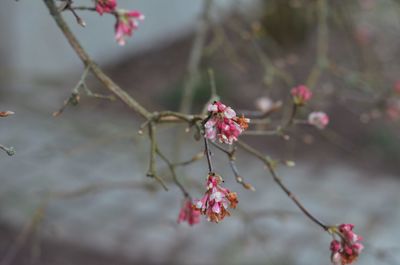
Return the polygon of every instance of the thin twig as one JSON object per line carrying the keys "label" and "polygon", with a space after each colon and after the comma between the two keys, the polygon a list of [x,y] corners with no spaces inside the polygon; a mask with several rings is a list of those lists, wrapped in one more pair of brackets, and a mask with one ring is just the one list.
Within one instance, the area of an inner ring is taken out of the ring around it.
{"label": "thin twig", "polygon": [[151,147],[150,148],[150,158],[149,167],[148,171],[146,175],[149,177],[156,179],[167,192],[169,190],[168,189],[165,183],[161,177],[157,175],[156,165],[156,161],[157,145],[155,133],[155,126],[151,121],[148,125],[150,143]]}
{"label": "thin twig", "polygon": [[250,184],[245,182],[243,177],[242,176],[239,172],[236,165],[236,160],[235,155],[236,151],[236,147],[233,147],[232,150],[228,150],[213,142],[211,142],[212,145],[222,152],[226,154],[229,160],[229,164],[235,177],[236,182],[243,186],[245,189],[249,189],[250,190],[255,191],[255,188]]}
{"label": "thin twig", "polygon": [[185,161],[179,162],[173,164],[174,167],[181,166],[186,166],[193,163],[194,162],[198,161],[204,157],[204,152],[199,152],[190,159]]}
{"label": "thin twig", "polygon": [[303,213],[312,221],[318,225],[326,231],[328,230],[329,226],[326,225],[308,211],[291,191],[285,186],[280,178],[277,174],[275,170],[275,165],[272,160],[272,159],[266,156],[254,148],[245,143],[241,141],[237,141],[237,145],[247,152],[261,160],[265,165],[268,169],[273,179],[278,185],[288,196]]}
{"label": "thin twig", "polygon": [[167,165],[171,173],[172,178],[175,183],[181,191],[183,193],[184,197],[191,199],[189,192],[187,191],[183,185],[179,180],[176,174],[175,168],[174,164],[169,161],[166,156],[162,153],[158,147],[156,147],[156,152],[159,156]]}
{"label": "thin twig", "polygon": [[15,151],[14,147],[7,147],[3,145],[0,144],[0,149],[7,153],[7,155],[11,156],[15,155]]}
{"label": "thin twig", "polygon": [[217,91],[214,72],[211,68],[209,70],[208,68],[208,73],[210,81],[210,89],[211,93],[210,94],[210,98],[204,106],[202,111],[201,113],[205,115],[207,114],[207,110],[208,106],[214,102],[219,100],[219,95],[218,97]]}
{"label": "thin twig", "polygon": [[57,25],[64,35],[85,66],[90,66],[90,70],[99,81],[109,90],[114,94],[130,108],[141,115],[143,118],[149,119],[152,114],[124,90],[112,81],[94,62],[91,58],[82,47],[77,39],[70,29],[69,27],[62,17],[55,4],[53,0],[43,0],[49,10],[51,15],[55,21]]}
{"label": "thin twig", "polygon": [[204,136],[204,141],[205,151],[204,151],[206,155],[208,165],[209,173],[214,173],[212,163],[211,157],[211,153],[209,149],[208,139],[205,137]]}
{"label": "thin twig", "polygon": [[11,265],[17,256],[19,251],[21,250],[28,240],[30,236],[34,233],[38,226],[40,225],[44,218],[45,212],[46,206],[47,208],[48,199],[45,199],[35,210],[31,219],[22,229],[20,233],[16,238],[12,245],[9,248],[5,255],[1,258],[0,265]]}
{"label": "thin twig", "polygon": [[180,107],[180,112],[187,113],[191,110],[194,89],[197,84],[200,77],[199,68],[205,44],[209,23],[210,17],[210,13],[212,5],[213,0],[205,0],[202,13],[201,18],[199,22],[195,37],[191,50],[188,65],[188,72],[186,81],[184,85],[183,90],[182,99]]}

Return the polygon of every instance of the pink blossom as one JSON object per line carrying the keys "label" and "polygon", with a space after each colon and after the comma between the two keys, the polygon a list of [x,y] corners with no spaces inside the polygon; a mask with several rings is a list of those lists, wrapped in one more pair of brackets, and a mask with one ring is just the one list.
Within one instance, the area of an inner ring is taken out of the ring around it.
{"label": "pink blossom", "polygon": [[238,202],[236,193],[229,190],[229,189],[221,187],[222,177],[211,172],[208,177],[206,182],[207,190],[201,200],[196,200],[194,205],[202,214],[207,216],[208,221],[217,223],[225,218],[224,217],[230,215],[228,208],[235,208]]}
{"label": "pink blossom", "polygon": [[400,119],[400,99],[394,98],[390,98],[386,103],[386,113],[389,118],[394,121]]}
{"label": "pink blossom", "polygon": [[353,232],[354,224],[341,224],[340,226],[335,228],[335,233],[340,236],[340,241],[333,239],[330,245],[331,255],[331,260],[334,265],[344,265],[353,263],[358,257],[362,251],[364,246],[359,242],[362,241],[362,237],[357,235]]}
{"label": "pink blossom", "polygon": [[395,82],[394,87],[394,91],[399,94],[400,94],[400,80],[399,80]]}
{"label": "pink blossom", "polygon": [[194,207],[193,203],[192,203],[191,199],[185,199],[184,203],[179,213],[177,222],[179,223],[184,222],[186,221],[191,226],[200,222],[200,211]]}
{"label": "pink blossom", "polygon": [[97,0],[96,3],[96,7],[95,7],[97,12],[101,15],[103,15],[103,13],[110,13],[114,11],[117,5],[117,4],[116,0]]}
{"label": "pink blossom", "polygon": [[205,123],[204,127],[205,131],[205,137],[213,141],[217,139],[222,143],[232,144],[235,141],[237,141],[239,135],[248,127],[249,119],[243,117],[238,117],[235,111],[230,107],[225,105],[220,102],[215,102],[207,107],[210,114],[209,120]]}
{"label": "pink blossom", "polygon": [[312,93],[308,87],[304,85],[300,85],[291,89],[291,94],[293,97],[294,103],[298,105],[303,105],[311,99],[312,95]]}
{"label": "pink blossom", "polygon": [[323,129],[328,125],[329,121],[329,117],[326,113],[322,112],[313,112],[309,114],[308,119],[308,123],[318,128],[319,129]]}
{"label": "pink blossom", "polygon": [[118,11],[117,16],[117,20],[115,26],[115,39],[117,40],[118,44],[122,46],[126,44],[125,38],[132,35],[133,31],[137,29],[138,27],[138,21],[144,19],[144,15],[138,11],[127,11],[121,10],[123,11]]}

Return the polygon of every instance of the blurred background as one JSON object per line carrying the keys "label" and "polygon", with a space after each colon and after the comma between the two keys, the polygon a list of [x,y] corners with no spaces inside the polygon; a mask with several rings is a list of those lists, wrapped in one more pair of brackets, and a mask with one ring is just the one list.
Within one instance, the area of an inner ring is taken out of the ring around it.
{"label": "blurred background", "polygon": [[[327,129],[322,131],[300,125],[290,131],[291,141],[286,141],[276,136],[243,136],[243,140],[282,162],[278,171],[287,185],[311,212],[329,224],[354,223],[358,234],[363,235],[366,248],[357,264],[399,264],[400,183],[399,174],[400,145],[399,136],[400,101],[400,2],[396,0],[356,0],[338,1],[316,0],[212,0],[210,8],[205,7],[208,0],[118,0],[119,7],[139,10],[147,16],[125,47],[118,46],[114,39],[114,17],[83,11],[78,13],[86,22],[86,28],[81,28],[69,11],[63,15],[87,51],[118,84],[150,110],[182,109],[182,94],[192,75],[189,67],[195,44],[201,33],[205,41],[196,67],[190,112],[198,113],[210,97],[210,81],[206,71],[213,69],[218,93],[224,102],[239,110],[257,110],[257,99],[266,97],[290,107],[290,88],[300,84],[307,84],[315,94],[313,100],[298,116],[305,120],[310,110],[322,110],[329,114],[331,121]],[[69,106],[58,118],[52,115],[69,98],[83,71],[83,66],[56,26],[43,1],[3,1],[0,10],[0,110],[11,110],[17,114],[0,120],[0,144],[16,148],[15,157],[0,153],[0,264],[47,264],[52,265],[75,264],[256,264],[277,265],[330,264],[329,235],[305,218],[273,181],[260,162],[240,151],[236,157],[239,170],[256,191],[246,190],[236,183],[225,156],[213,149],[216,168],[225,180],[225,185],[239,194],[239,208],[218,225],[205,220],[193,227],[176,223],[183,196],[169,177],[167,168],[159,161],[158,169],[171,190],[167,193],[152,179],[147,178],[149,140],[137,133],[142,120],[120,102],[82,95],[77,106]],[[162,125],[158,129],[158,140],[172,161],[185,160],[202,151],[202,143],[194,141],[192,133],[185,133],[185,126]],[[178,171],[180,177],[196,199],[202,195],[208,165],[204,159]],[[89,74],[87,83],[92,92],[108,95],[108,91]],[[286,117],[288,110],[284,108],[270,117],[273,125]],[[75,0],[76,5],[91,5],[91,1]],[[295,167],[287,167],[283,161],[295,161]],[[55,196],[47,201],[49,193]]]}

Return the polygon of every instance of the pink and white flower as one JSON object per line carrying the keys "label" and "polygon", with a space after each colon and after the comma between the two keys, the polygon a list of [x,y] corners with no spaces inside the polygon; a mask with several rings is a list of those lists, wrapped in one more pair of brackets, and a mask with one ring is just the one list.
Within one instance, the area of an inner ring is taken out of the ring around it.
{"label": "pink and white flower", "polygon": [[303,105],[307,102],[312,98],[312,93],[308,87],[304,85],[300,85],[291,89],[291,94],[293,98],[294,103],[297,105]]}
{"label": "pink and white flower", "polygon": [[137,11],[131,11],[119,10],[117,13],[117,20],[115,26],[115,38],[117,41],[119,45],[123,46],[126,42],[125,38],[131,36],[132,36],[134,30],[138,29],[138,24],[140,20],[144,20],[144,16],[141,12]]}
{"label": "pink and white flower", "polygon": [[270,110],[274,108],[274,104],[273,100],[268,97],[259,97],[255,102],[256,108],[260,110],[261,112],[266,113],[270,111]]}
{"label": "pink and white flower", "polygon": [[334,232],[339,235],[340,241],[335,239],[331,241],[330,247],[331,253],[331,260],[334,265],[344,265],[353,263],[358,257],[361,253],[364,247],[360,242],[362,241],[362,237],[357,235],[353,232],[354,224],[342,224],[338,227],[335,227]]}
{"label": "pink and white flower", "polygon": [[191,200],[192,199],[185,199],[184,203],[179,213],[177,223],[186,222],[191,226],[200,222],[200,211],[196,208],[194,206]]}
{"label": "pink and white flower", "polygon": [[101,15],[103,15],[103,13],[110,13],[114,11],[117,5],[117,4],[116,0],[96,0],[96,4],[95,8],[97,12]]}
{"label": "pink and white flower", "polygon": [[326,113],[322,112],[313,112],[309,114],[308,119],[308,123],[318,128],[319,129],[323,129],[328,125],[329,121],[329,117]]}
{"label": "pink and white flower", "polygon": [[207,216],[208,221],[217,223],[225,218],[224,217],[230,215],[228,208],[236,208],[238,202],[236,193],[232,192],[228,189],[220,186],[222,182],[222,177],[211,172],[208,177],[206,182],[207,190],[202,198],[202,199],[195,201],[194,207],[200,211],[200,213]]}
{"label": "pink and white flower", "polygon": [[210,118],[204,125],[205,132],[204,136],[212,141],[218,139],[221,143],[232,144],[233,142],[238,140],[238,136],[246,129],[248,128],[248,124],[250,120],[246,118],[237,116],[235,111],[230,107],[225,105],[218,101],[213,103],[208,106],[208,110],[210,114]]}

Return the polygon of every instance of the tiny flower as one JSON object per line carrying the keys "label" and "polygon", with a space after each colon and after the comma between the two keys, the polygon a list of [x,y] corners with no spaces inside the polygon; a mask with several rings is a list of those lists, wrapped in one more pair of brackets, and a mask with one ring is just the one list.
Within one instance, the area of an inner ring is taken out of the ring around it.
{"label": "tiny flower", "polygon": [[95,8],[97,12],[101,15],[103,15],[103,13],[110,13],[114,11],[117,5],[117,4],[116,0],[96,0],[96,6]]}
{"label": "tiny flower", "polygon": [[258,98],[255,102],[256,108],[265,113],[270,111],[274,106],[274,102],[269,98],[267,97],[260,97],[262,98]]}
{"label": "tiny flower", "polygon": [[327,126],[329,122],[329,118],[327,114],[323,112],[313,112],[309,114],[308,119],[308,123],[318,128],[319,129],[323,129]]}
{"label": "tiny flower", "polygon": [[248,128],[248,123],[251,121],[243,116],[239,117],[237,116],[235,111],[230,107],[225,105],[218,101],[213,103],[208,106],[208,110],[210,114],[210,118],[204,125],[205,132],[204,136],[208,139],[214,141],[217,139],[222,143],[232,144],[235,141],[237,141],[238,137],[244,130]]}
{"label": "tiny flower", "polygon": [[138,27],[138,21],[144,19],[144,15],[138,11],[130,11],[120,10],[117,14],[117,20],[115,26],[115,39],[117,40],[118,44],[122,46],[126,44],[125,38],[132,35],[133,31],[137,29]]}
{"label": "tiny flower", "polygon": [[301,85],[291,89],[291,94],[293,98],[294,103],[297,105],[303,105],[311,99],[312,95],[312,93],[307,86],[303,85]]}
{"label": "tiny flower", "polygon": [[202,199],[195,201],[193,207],[199,211],[202,215],[206,215],[208,220],[209,221],[217,223],[225,218],[224,217],[230,215],[228,208],[236,208],[238,203],[237,194],[234,192],[232,192],[228,189],[224,188],[220,185],[222,181],[222,177],[213,173],[210,173],[207,179],[206,185],[207,189]]}
{"label": "tiny flower", "polygon": [[330,247],[331,253],[331,260],[334,265],[343,265],[350,264],[357,260],[358,257],[362,251],[364,247],[360,242],[363,238],[353,232],[354,224],[342,224],[338,227],[334,227],[334,233],[340,236],[340,241],[335,239],[331,241]]}
{"label": "tiny flower", "polygon": [[185,199],[184,203],[179,213],[177,222],[179,223],[184,222],[186,221],[191,226],[200,222],[200,211],[195,207],[190,199]]}

